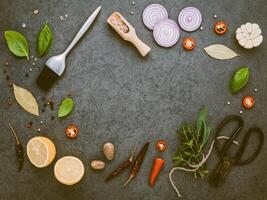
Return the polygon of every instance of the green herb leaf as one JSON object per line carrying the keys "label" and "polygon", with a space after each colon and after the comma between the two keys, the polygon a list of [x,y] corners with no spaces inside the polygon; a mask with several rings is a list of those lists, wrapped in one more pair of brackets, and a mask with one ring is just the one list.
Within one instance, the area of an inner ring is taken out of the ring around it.
{"label": "green herb leaf", "polygon": [[241,68],[235,72],[232,78],[231,83],[231,87],[230,85],[232,93],[234,93],[238,91],[242,88],[248,83],[249,77],[250,71],[249,73],[249,68],[247,67],[243,67]]}
{"label": "green herb leaf", "polygon": [[48,52],[50,48],[52,43],[52,39],[53,37],[52,32],[47,22],[46,22],[43,26],[40,32],[39,32],[37,44],[37,48],[39,57],[45,56],[44,55]]}
{"label": "green herb leaf", "polygon": [[61,102],[58,112],[58,117],[64,117],[68,115],[72,110],[74,106],[74,103],[72,99],[70,98],[66,98]]}
{"label": "green herb leaf", "polygon": [[204,107],[199,111],[197,121],[197,131],[200,132],[202,131],[203,125],[203,121],[204,123],[207,117],[207,113],[208,111],[206,107]]}
{"label": "green herb leaf", "polygon": [[183,143],[186,145],[190,146],[190,148],[193,144],[193,139],[190,140],[190,141]]}
{"label": "green herb leaf", "polygon": [[14,31],[5,31],[4,34],[5,39],[6,39],[9,50],[15,55],[19,57],[27,57],[28,60],[29,58],[29,52],[28,43],[26,39],[21,33]]}

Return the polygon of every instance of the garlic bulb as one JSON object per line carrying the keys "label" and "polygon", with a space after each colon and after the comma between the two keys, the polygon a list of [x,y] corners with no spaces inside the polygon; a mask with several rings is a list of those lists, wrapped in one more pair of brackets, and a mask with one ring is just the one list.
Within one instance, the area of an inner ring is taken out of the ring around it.
{"label": "garlic bulb", "polygon": [[247,23],[240,26],[236,31],[236,38],[238,41],[239,45],[247,49],[251,49],[255,47],[257,47],[261,44],[263,40],[263,36],[261,34],[262,32],[258,24],[254,23]]}

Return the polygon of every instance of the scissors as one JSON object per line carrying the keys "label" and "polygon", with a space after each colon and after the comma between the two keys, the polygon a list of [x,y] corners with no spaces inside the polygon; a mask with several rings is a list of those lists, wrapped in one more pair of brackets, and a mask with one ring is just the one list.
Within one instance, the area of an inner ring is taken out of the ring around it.
{"label": "scissors", "polygon": [[[243,119],[239,116],[235,115],[230,115],[223,120],[219,125],[216,130],[215,137],[215,148],[218,153],[220,157],[220,160],[212,174],[210,180],[211,184],[216,187],[222,185],[232,166],[242,166],[250,163],[256,158],[260,151],[263,145],[264,140],[264,136],[263,132],[260,128],[256,127],[251,127],[245,135],[243,140],[238,144],[240,146],[234,156],[229,155],[229,148],[233,145],[234,141],[240,133],[244,127],[244,123]],[[233,132],[229,139],[223,144],[222,148],[219,148],[217,139],[223,127],[227,124],[235,120],[238,124],[237,128]],[[249,158],[245,160],[241,160],[241,158],[247,145],[249,140],[252,135],[259,140],[259,144],[254,152]]]}

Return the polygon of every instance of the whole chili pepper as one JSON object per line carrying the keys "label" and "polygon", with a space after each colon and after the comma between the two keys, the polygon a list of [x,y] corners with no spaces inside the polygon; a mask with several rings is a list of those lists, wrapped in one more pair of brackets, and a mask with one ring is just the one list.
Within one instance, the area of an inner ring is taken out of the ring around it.
{"label": "whole chili pepper", "polygon": [[133,165],[131,169],[131,171],[130,175],[128,179],[124,184],[122,187],[124,187],[136,176],[139,171],[145,156],[148,148],[149,146],[149,142],[147,142],[143,147],[137,156]]}
{"label": "whole chili pepper", "polygon": [[133,161],[134,154],[136,150],[136,146],[135,146],[132,152],[130,157],[122,163],[119,166],[119,167],[108,176],[105,181],[107,182],[108,181],[119,174],[123,171],[130,166]]}
{"label": "whole chili pepper", "polygon": [[152,188],[155,184],[157,178],[163,166],[165,161],[163,161],[165,160],[159,157],[155,157],[154,159],[154,163],[151,171],[150,178],[150,186],[152,186]]}
{"label": "whole chili pepper", "polygon": [[23,148],[13,128],[9,122],[9,126],[11,130],[12,131],[14,136],[16,140],[15,149],[18,162],[18,171],[20,171],[21,170],[23,166],[24,158]]}

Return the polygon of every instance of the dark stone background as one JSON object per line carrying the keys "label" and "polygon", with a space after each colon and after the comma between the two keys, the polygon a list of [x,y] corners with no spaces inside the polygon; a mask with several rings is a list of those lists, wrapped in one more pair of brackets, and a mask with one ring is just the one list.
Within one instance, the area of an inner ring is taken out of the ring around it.
{"label": "dark stone background", "polygon": [[[27,0],[0,0],[0,32],[7,30],[16,30],[22,32],[29,40],[31,55],[35,55],[36,38],[42,24],[47,20],[52,27],[54,35],[53,47],[47,56],[38,60],[31,73],[26,60],[15,58],[7,49],[6,44],[2,35],[0,41],[1,88],[0,95],[0,120],[2,128],[0,132],[0,200],[45,200],[90,199],[95,200],[112,199],[151,200],[176,199],[176,195],[168,180],[168,173],[173,165],[170,159],[177,149],[178,141],[175,131],[182,121],[193,122],[200,107],[205,104],[209,109],[210,121],[214,128],[228,114],[239,114],[240,109],[244,111],[242,115],[246,123],[246,129],[255,124],[267,132],[266,117],[267,96],[266,89],[267,60],[266,55],[266,40],[258,49],[246,50],[239,47],[234,37],[235,29],[245,22],[255,22],[259,24],[265,37],[267,28],[266,12],[267,8],[266,0],[218,0],[188,1],[184,0],[148,1],[136,1],[136,5],[131,5],[131,0],[108,0],[104,1],[84,0],[51,0],[47,1]],[[215,189],[209,186],[208,181],[195,181],[190,173],[176,172],[174,178],[183,195],[184,199],[197,200],[211,199],[215,200],[261,200],[266,199],[267,178],[266,171],[267,166],[266,157],[267,149],[265,144],[260,155],[252,164],[242,167],[234,167],[222,187]],[[84,162],[86,169],[85,177],[79,184],[69,187],[58,183],[52,174],[55,161],[46,169],[38,169],[31,165],[26,157],[23,171],[16,173],[17,168],[14,149],[14,140],[8,127],[9,120],[13,125],[25,147],[28,140],[37,135],[47,136],[55,142],[57,149],[56,160],[65,155],[76,155]],[[167,49],[157,46],[152,37],[152,32],[145,28],[140,17],[145,6],[153,2],[160,2],[165,6],[171,19],[177,20],[177,14],[183,7],[191,5],[198,7],[202,12],[204,30],[191,33],[182,32],[180,37],[191,36],[197,40],[197,48],[191,52],[184,51],[181,46],[181,39],[175,47]],[[99,5],[103,6],[101,13],[93,27],[70,54],[67,60],[67,70],[62,80],[47,94],[43,93],[37,88],[35,81],[47,58],[64,50],[89,14]],[[26,113],[16,104],[11,88],[6,80],[7,75],[19,85],[31,91],[36,97],[41,109],[43,104],[42,97],[53,99],[56,109],[61,100],[71,91],[75,102],[75,108],[70,116],[64,119],[51,120],[51,116],[56,116],[56,110],[52,111],[48,109],[38,117]],[[149,140],[151,145],[141,170],[135,180],[126,189],[121,189],[121,185],[127,179],[128,171],[108,184],[104,183],[104,177],[128,156],[135,143],[140,147]],[[123,41],[106,23],[106,19],[114,11],[119,11],[136,28],[138,35],[153,49],[148,57],[142,58],[135,48]],[[166,165],[154,188],[148,187],[148,179],[153,157],[158,154],[154,148],[155,142],[161,138],[165,139],[169,146],[168,150],[160,155],[166,159]],[[231,95],[228,89],[229,80],[233,72],[244,64],[251,68],[251,76],[248,86],[236,95]],[[93,172],[89,166],[91,159],[104,159],[101,150],[103,142],[112,141],[116,146],[116,158],[101,172]],[[224,61],[215,60],[206,55],[202,48],[214,43],[222,43],[239,53],[240,57]],[[222,37],[213,33],[214,14],[229,24],[229,32]],[[67,139],[64,130],[69,123],[78,124],[80,131],[78,138],[74,140]],[[253,110],[245,112],[240,103],[243,96],[249,94],[255,97],[256,104]],[[213,154],[208,163],[208,168],[212,169],[217,160],[217,155]],[[24,126],[31,120],[34,126],[29,129]],[[35,17],[32,13],[34,9],[39,9],[40,14]],[[59,17],[68,13],[68,18],[62,22]],[[250,145],[246,151],[247,155],[252,151],[254,146]],[[24,30],[21,25],[24,22],[28,25]],[[12,106],[8,106],[7,101],[12,101]],[[5,61],[9,61],[9,67],[5,66]],[[232,105],[225,105],[228,100]],[[41,134],[36,130],[41,127]],[[254,92],[254,88],[258,88],[258,92]],[[25,73],[30,75],[25,79]],[[132,10],[134,15],[129,14]],[[44,124],[40,125],[42,119]]]}

